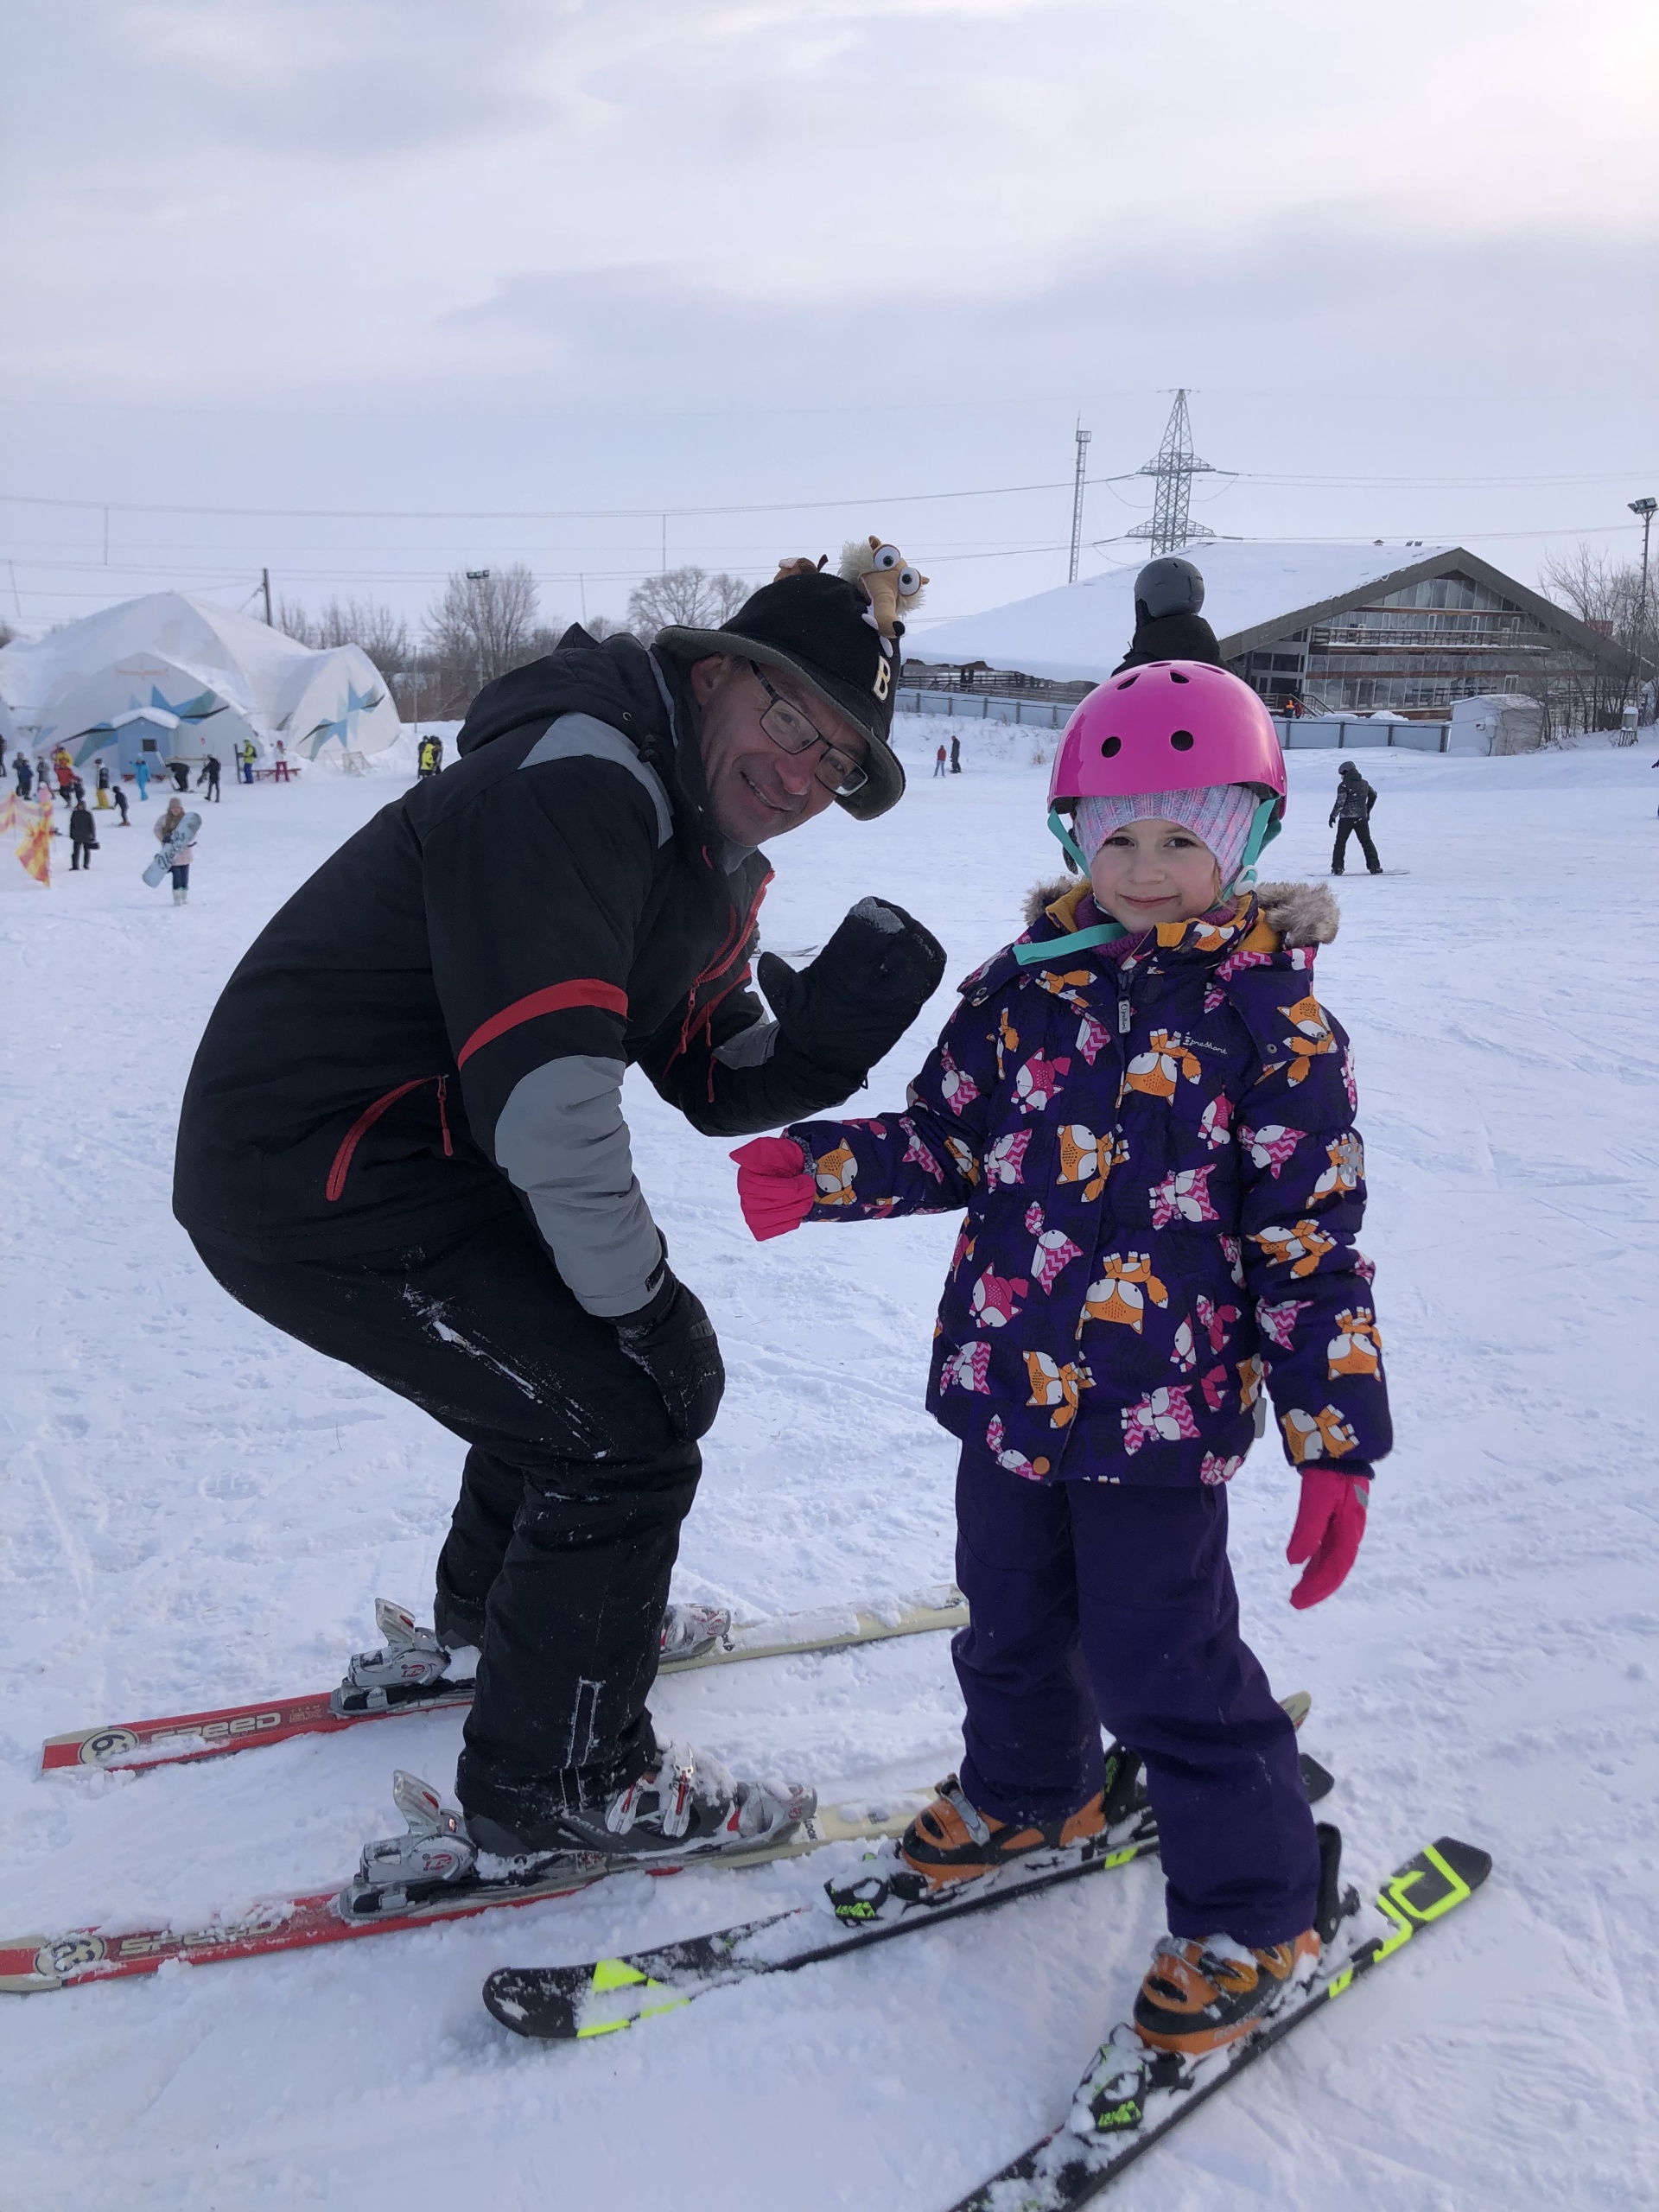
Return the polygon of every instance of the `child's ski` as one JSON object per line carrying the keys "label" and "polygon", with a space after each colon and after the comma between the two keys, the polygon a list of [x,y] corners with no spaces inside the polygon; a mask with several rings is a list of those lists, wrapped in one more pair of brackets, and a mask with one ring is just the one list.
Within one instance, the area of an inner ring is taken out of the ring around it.
{"label": "child's ski", "polygon": [[[49,1738],[43,1747],[42,1771],[90,1766],[135,1769],[224,1754],[308,1734],[331,1732],[394,1714],[465,1708],[473,1701],[473,1677],[449,1678],[441,1671],[445,1657],[429,1630],[417,1628],[404,1609],[383,1599],[376,1605],[377,1623],[389,1646],[378,1673],[387,1679],[366,1688],[350,1675],[335,1691],[86,1729]],[[728,1616],[703,1616],[721,1622],[719,1630],[688,1656],[664,1656],[659,1672],[667,1674],[753,1659],[817,1653],[967,1624],[967,1605],[953,1585],[945,1584],[891,1602],[828,1606],[756,1623],[734,1625]],[[404,1652],[410,1656],[401,1670],[414,1679],[396,1681]]]}
{"label": "child's ski", "polygon": [[[154,1929],[108,1932],[95,1928],[0,1941],[0,1993],[25,1994],[154,1972],[171,1959],[201,1964],[304,1948],[470,1916],[498,1906],[518,1906],[574,1893],[618,1873],[675,1874],[695,1866],[740,1867],[797,1856],[835,1842],[898,1836],[933,1794],[927,1789],[870,1803],[818,1808],[779,1840],[747,1852],[613,1859],[596,1853],[575,1853],[538,1864],[532,1876],[487,1880],[468,1872],[471,1850],[445,1849],[445,1839],[456,1835],[459,1816],[443,1810],[439,1792],[411,1776],[396,1776],[393,1796],[409,1824],[410,1836],[397,1840],[397,1849],[421,1846],[421,1876],[397,1888],[372,1885],[361,1874],[350,1884],[294,1898],[258,1904],[239,1918],[194,1929]],[[365,1874],[378,1854],[393,1847],[370,1845],[362,1857]]]}
{"label": "child's ski", "polygon": [[[1090,1842],[1031,1856],[931,1902],[905,1893],[905,1883],[879,1870],[895,1863],[887,1856],[846,1881],[825,1885],[833,1919],[812,1904],[652,1950],[568,1966],[498,1970],[484,1984],[484,2003],[493,2017],[516,2034],[536,2039],[580,2040],[611,2033],[682,2007],[709,1991],[760,1976],[790,1972],[1075,1880],[1088,1873],[1121,1867],[1158,1849],[1156,1821],[1141,1790],[1124,1816]],[[1310,1802],[1318,1802],[1334,1786],[1328,1772],[1304,1754],[1301,1769]]]}
{"label": "child's ski", "polygon": [[[1211,2096],[1292,2031],[1471,1895],[1491,1871],[1488,1853],[1444,1836],[1406,1860],[1374,1899],[1389,1931],[1351,1948],[1331,1942],[1316,1980],[1255,2032],[1226,2050],[1196,2059],[1147,2050],[1131,2027],[1116,2028],[1077,2092],[1068,2120],[952,2207],[950,2212],[1072,2212],[1108,2186],[1122,2171]],[[1351,1891],[1342,1908],[1345,1916],[1357,1907]]]}

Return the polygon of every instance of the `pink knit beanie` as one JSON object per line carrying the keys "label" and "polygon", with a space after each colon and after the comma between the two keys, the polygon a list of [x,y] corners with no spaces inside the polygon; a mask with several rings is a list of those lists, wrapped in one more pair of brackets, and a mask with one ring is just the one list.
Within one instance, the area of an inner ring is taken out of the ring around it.
{"label": "pink knit beanie", "polygon": [[1182,825],[1201,839],[1218,863],[1224,891],[1231,884],[1242,863],[1260,795],[1251,785],[1228,784],[1186,790],[1119,796],[1084,798],[1077,802],[1075,820],[1077,840],[1090,861],[1108,837],[1122,828],[1141,820],[1167,820]]}

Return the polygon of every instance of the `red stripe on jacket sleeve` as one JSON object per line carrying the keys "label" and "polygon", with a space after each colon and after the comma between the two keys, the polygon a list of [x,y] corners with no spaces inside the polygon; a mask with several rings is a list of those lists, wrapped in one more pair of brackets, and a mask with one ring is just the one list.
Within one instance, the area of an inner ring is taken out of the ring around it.
{"label": "red stripe on jacket sleeve", "polygon": [[457,1054],[456,1067],[463,1066],[472,1055],[516,1027],[543,1015],[575,1007],[594,1007],[626,1017],[629,1004],[626,991],[601,979],[580,978],[544,988],[511,1004],[482,1023],[467,1039]]}

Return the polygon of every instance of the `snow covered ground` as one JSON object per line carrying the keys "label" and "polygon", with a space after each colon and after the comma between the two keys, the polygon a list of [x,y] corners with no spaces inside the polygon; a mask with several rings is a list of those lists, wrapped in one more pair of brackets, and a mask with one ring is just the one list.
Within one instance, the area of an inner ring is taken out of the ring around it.
{"label": "snow covered ground", "polygon": [[[1249,1635],[1280,1688],[1314,1691],[1307,1745],[1335,1770],[1351,1872],[1370,1878],[1440,1831],[1486,1844],[1497,1872],[1474,1904],[1197,2117],[1119,2185],[1122,2212],[1252,2205],[1407,2212],[1654,2202],[1659,1967],[1654,1440],[1659,785],[1643,751],[1492,760],[1369,753],[1387,879],[1346,880],[1343,935],[1319,959],[1320,988],[1356,1037],[1398,1447],[1376,1484],[1370,1538],[1349,1587],[1307,1616],[1286,1605],[1293,1478],[1265,1446],[1233,1488],[1235,1553]],[[174,1110],[197,1037],[220,984],[261,923],[328,850],[401,785],[388,772],[226,791],[207,814],[188,908],[139,882],[149,831],[106,830],[93,873],[38,891],[4,860],[3,1476],[0,1650],[4,1934],[204,1915],[346,1877],[364,1840],[390,1831],[393,1765],[450,1783],[460,1721],[415,1719],[149,1776],[36,1776],[48,1732],[329,1683],[371,1633],[377,1592],[425,1605],[461,1450],[413,1408],[264,1327],[212,1284],[168,1211]],[[1098,2035],[1122,2010],[1162,1918],[1154,1865],[569,2048],[516,2042],[482,2012],[478,1986],[494,1965],[594,1957],[807,1899],[823,1861],[615,1884],[584,1898],[291,1958],[200,1968],[0,2005],[0,2202],[10,2208],[534,2207],[719,2202],[724,2212],[935,2212],[1059,2116]],[[723,1155],[631,1082],[637,1161],[653,1205],[720,1327],[731,1377],[677,1589],[756,1614],[933,1581],[950,1572],[952,1446],[919,1409],[930,1325],[953,1223],[887,1224],[752,1245]],[[895,815],[863,828],[835,813],[779,847],[767,941],[804,955],[867,889],[896,896],[940,931],[957,976],[1015,929],[1024,888],[1052,863],[1032,734],[965,729],[963,777],[927,775],[937,724],[904,733],[918,780]],[[657,1722],[753,1770],[801,1771],[836,1794],[932,1780],[955,1761],[956,1696],[944,1637],[664,1682]],[[1294,754],[1292,818],[1268,873],[1319,873],[1335,760]],[[873,1081],[871,1106],[896,1101],[949,993]]]}

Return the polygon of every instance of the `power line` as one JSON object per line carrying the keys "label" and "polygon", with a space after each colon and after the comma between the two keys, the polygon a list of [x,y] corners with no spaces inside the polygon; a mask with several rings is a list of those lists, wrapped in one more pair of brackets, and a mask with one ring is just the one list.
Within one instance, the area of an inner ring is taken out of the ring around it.
{"label": "power line", "polygon": [[[1015,485],[910,493],[886,492],[872,495],[719,505],[543,510],[423,510],[337,509],[143,502],[0,492],[0,502],[84,512],[269,519],[484,522],[632,520],[683,519],[733,515],[828,512],[849,506],[873,507],[1030,494],[1076,488],[1074,479]],[[1233,481],[1291,488],[1516,489],[1621,483],[1654,471],[1634,467],[1617,472],[1554,475],[1462,477],[1299,474],[1243,471],[1217,472]],[[1129,482],[1148,470],[1134,469],[1088,477],[1091,486]]]}

